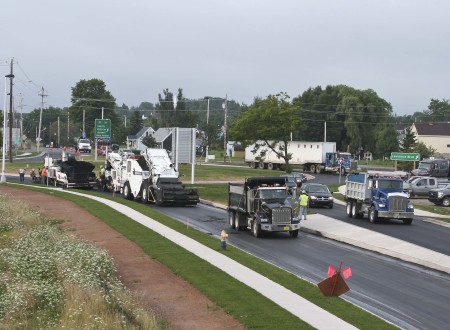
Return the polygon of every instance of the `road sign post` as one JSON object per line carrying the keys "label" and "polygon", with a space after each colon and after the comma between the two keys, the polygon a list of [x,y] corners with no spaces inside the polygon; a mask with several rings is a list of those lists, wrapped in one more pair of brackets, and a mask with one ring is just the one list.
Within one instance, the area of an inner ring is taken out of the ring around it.
{"label": "road sign post", "polygon": [[109,119],[95,119],[95,131],[94,129],[95,135],[95,140],[96,138],[95,145],[95,160],[97,160],[97,139],[110,139],[111,137],[111,120]]}
{"label": "road sign post", "polygon": [[[394,160],[395,162],[395,170],[397,170],[397,161],[413,161],[413,162],[421,160],[420,159],[420,154],[418,153],[408,153],[396,152],[392,152],[391,155],[391,160]],[[414,164],[414,169],[415,167],[415,162]]]}

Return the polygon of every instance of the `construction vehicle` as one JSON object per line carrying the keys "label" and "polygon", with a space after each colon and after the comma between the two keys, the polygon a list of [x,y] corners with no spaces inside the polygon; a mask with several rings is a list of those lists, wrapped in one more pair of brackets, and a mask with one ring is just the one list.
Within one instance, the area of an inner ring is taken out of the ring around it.
{"label": "construction vehicle", "polygon": [[282,177],[254,177],[247,178],[243,184],[229,183],[228,188],[228,203],[229,223],[232,228],[238,230],[250,229],[254,236],[258,238],[262,236],[263,232],[288,232],[291,237],[297,237],[300,227],[300,220],[297,213],[293,209],[292,204],[294,204],[290,197],[288,188],[286,185],[286,178]]}
{"label": "construction vehicle", "polygon": [[[296,141],[288,141],[287,150],[291,157],[289,164],[295,166],[300,166],[305,171],[309,171],[313,173],[339,173],[343,175],[350,172],[352,166],[356,166],[356,161],[354,161],[350,153],[346,152],[340,152],[336,151],[336,142],[318,142]],[[284,159],[280,157],[262,141],[260,141],[245,148],[245,162],[252,168],[275,170],[283,168],[285,164]],[[274,149],[282,153],[282,142],[274,143]]]}
{"label": "construction vehicle", "polygon": [[47,179],[49,185],[60,186],[64,188],[93,188],[96,184],[96,177],[94,171],[95,165],[89,162],[76,160],[76,158],[72,156],[68,156],[65,151],[62,151],[62,156],[60,160],[54,160],[49,156],[45,157],[45,165],[47,168]]}
{"label": "construction vehicle", "polygon": [[110,167],[115,167],[116,174],[115,178],[111,175],[115,189],[120,189],[124,197],[128,199],[135,199],[140,200],[144,203],[152,202],[158,205],[196,205],[199,201],[199,196],[197,190],[193,189],[187,189],[179,180],[179,173],[175,168],[166,150],[164,149],[154,149],[148,148],[141,152],[141,155],[127,155],[119,161],[118,157],[114,162],[109,161]]}
{"label": "construction vehicle", "polygon": [[346,212],[348,217],[362,218],[366,213],[371,223],[378,223],[380,219],[397,219],[402,220],[404,224],[411,224],[414,216],[414,208],[406,193],[403,192],[403,180],[397,172],[372,172],[350,174],[347,176],[345,197],[346,205]]}

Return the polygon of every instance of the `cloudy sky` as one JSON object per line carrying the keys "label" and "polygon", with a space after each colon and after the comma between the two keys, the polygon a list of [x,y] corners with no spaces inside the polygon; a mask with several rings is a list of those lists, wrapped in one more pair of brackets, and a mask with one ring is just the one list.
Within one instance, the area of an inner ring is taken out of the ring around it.
{"label": "cloudy sky", "polygon": [[450,1],[446,0],[338,0],[332,1],[310,0],[121,0],[11,0],[2,2],[0,14],[1,29],[0,74],[8,75],[10,58],[14,58],[14,94],[18,103],[17,92],[22,94],[25,113],[40,106],[39,91],[43,86],[47,95],[45,106],[65,107],[70,105],[71,89],[79,80],[97,78],[103,80],[119,105],[137,106],[143,101],[156,103],[163,89],[167,88],[175,94],[181,87],[186,98],[201,98],[205,96],[226,97],[241,103],[251,104],[255,96],[263,97],[283,91],[295,98],[310,87],[343,84],[359,89],[372,89],[380,96],[392,104],[395,113],[401,115],[426,110],[431,98],[448,100],[450,96],[450,25],[448,17]]}

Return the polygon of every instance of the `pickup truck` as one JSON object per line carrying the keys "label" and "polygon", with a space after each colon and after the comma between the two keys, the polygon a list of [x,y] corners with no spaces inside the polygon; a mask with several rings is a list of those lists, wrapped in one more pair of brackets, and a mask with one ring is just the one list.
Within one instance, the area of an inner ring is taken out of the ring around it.
{"label": "pickup truck", "polygon": [[403,191],[411,197],[418,196],[428,196],[430,191],[430,190],[444,187],[450,183],[449,181],[438,180],[436,177],[429,177],[423,176],[425,177],[412,177],[407,181],[403,182]]}
{"label": "pickup truck", "polygon": [[436,205],[442,205],[446,207],[450,206],[450,183],[446,186],[441,188],[435,189],[431,189],[428,196],[428,200]]}

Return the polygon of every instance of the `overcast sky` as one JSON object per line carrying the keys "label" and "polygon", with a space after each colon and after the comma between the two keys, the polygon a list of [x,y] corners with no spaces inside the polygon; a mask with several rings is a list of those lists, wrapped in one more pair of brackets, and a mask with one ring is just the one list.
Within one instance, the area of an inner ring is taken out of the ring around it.
{"label": "overcast sky", "polygon": [[450,96],[450,0],[384,0],[368,1],[358,0],[312,1],[292,0],[121,0],[39,0],[11,0],[2,2],[0,13],[1,30],[0,72],[3,76],[9,73],[9,60],[14,57],[14,94],[18,105],[18,93],[22,93],[25,113],[40,106],[39,89],[43,86],[47,95],[44,107],[52,106],[61,107],[70,106],[71,89],[79,80],[97,78],[103,80],[119,105],[137,106],[143,101],[155,103],[163,89],[167,88],[176,95],[178,88],[183,88],[185,98],[202,98],[206,96],[227,97],[241,103],[251,104],[254,98],[286,91],[293,99],[310,87],[344,84],[357,89],[373,89],[379,96],[392,104],[395,113],[402,115],[426,110],[431,98],[448,100]]}

